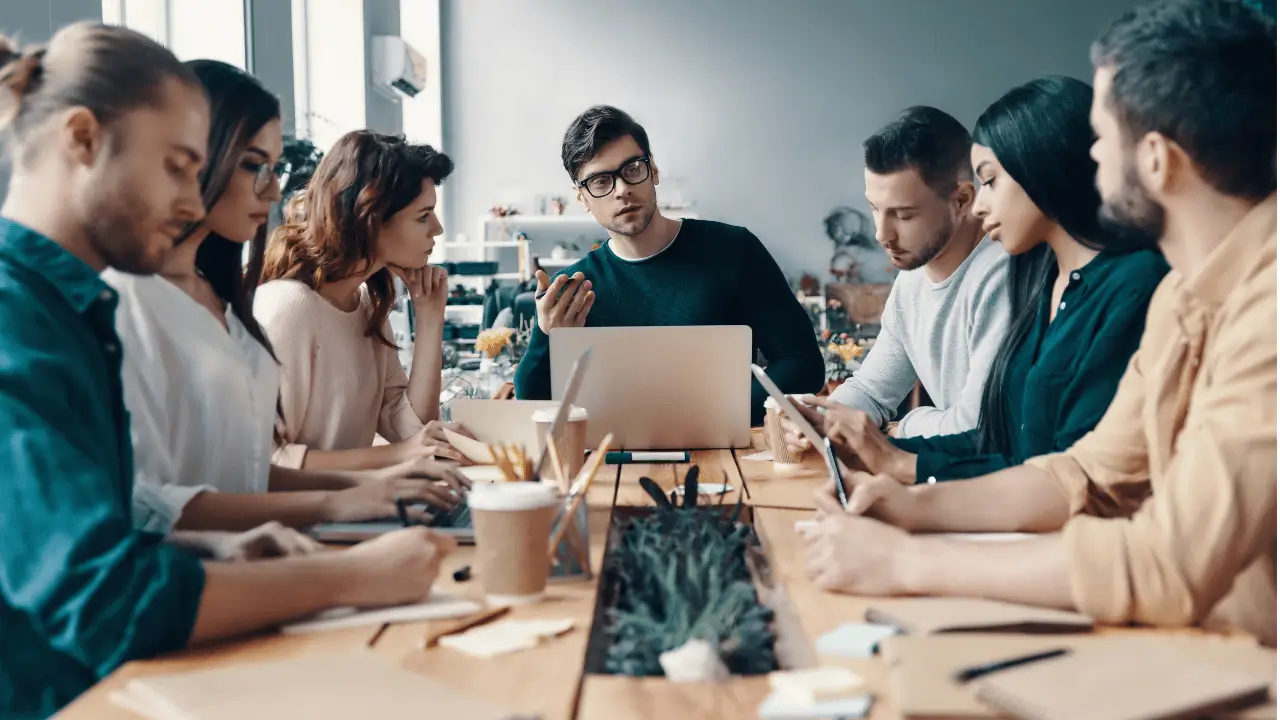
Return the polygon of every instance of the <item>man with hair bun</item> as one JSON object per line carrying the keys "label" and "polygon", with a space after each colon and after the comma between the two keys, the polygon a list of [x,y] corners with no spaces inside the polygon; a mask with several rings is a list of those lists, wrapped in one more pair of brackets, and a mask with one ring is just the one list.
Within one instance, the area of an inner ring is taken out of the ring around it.
{"label": "man with hair bun", "polygon": [[[206,160],[211,110],[197,78],[168,51],[135,31],[84,22],[61,29],[46,48],[22,49],[0,38],[0,119],[10,139],[14,174],[0,213],[0,437],[0,603],[0,717],[46,718],[124,662],[258,630],[336,606],[374,606],[419,601],[427,595],[450,544],[419,526],[344,551],[242,563],[203,562],[188,550],[132,528],[133,463],[129,422],[121,385],[122,349],[114,324],[118,296],[98,275],[107,268],[143,275],[157,271],[185,227],[205,216],[198,179]],[[281,527],[268,527],[241,547],[245,554],[279,555],[311,549]]]}

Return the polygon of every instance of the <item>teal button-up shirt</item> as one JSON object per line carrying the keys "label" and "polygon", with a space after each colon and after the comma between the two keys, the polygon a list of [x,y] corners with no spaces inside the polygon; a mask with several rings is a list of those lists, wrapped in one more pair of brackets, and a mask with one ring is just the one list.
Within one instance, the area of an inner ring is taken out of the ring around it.
{"label": "teal button-up shirt", "polygon": [[204,584],[204,571],[198,559],[133,528],[130,513],[133,475],[130,428],[121,387],[121,344],[113,326],[117,297],[93,269],[43,235],[0,218],[0,438],[0,525],[0,718],[47,717],[124,662],[182,648],[190,637]]}
{"label": "teal button-up shirt", "polygon": [[978,446],[978,431],[926,438],[893,439],[893,445],[916,455],[916,481],[920,483],[974,478],[1022,463],[1032,457],[1066,450],[1095,426],[1108,408],[1142,336],[1151,296],[1170,268],[1162,256],[1153,252],[1145,251],[1121,255],[1100,254],[1069,278],[1054,319],[1050,322],[1054,271],[1039,303],[1035,322],[1011,358],[1007,370],[1005,400],[1013,432],[1008,440],[1009,454],[981,453]]}

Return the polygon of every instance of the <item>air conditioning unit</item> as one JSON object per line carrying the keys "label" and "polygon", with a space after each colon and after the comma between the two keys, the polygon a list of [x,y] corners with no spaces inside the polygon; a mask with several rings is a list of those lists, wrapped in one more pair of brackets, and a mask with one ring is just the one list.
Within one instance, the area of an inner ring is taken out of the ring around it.
{"label": "air conditioning unit", "polygon": [[426,58],[398,36],[374,36],[372,40],[372,59],[373,81],[375,90],[393,100],[399,100],[399,93],[411,98],[426,88]]}

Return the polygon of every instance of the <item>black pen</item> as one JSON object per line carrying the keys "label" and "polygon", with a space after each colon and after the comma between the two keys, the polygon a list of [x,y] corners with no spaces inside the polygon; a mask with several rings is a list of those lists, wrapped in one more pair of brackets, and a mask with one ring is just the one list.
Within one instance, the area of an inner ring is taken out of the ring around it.
{"label": "black pen", "polygon": [[411,525],[408,515],[405,502],[402,498],[396,498],[395,501],[398,517],[403,527],[410,527]]}
{"label": "black pen", "polygon": [[965,683],[988,674],[1019,666],[1057,657],[1068,654],[1069,650],[1064,647],[1047,651],[1024,656],[1007,659],[968,668],[957,672],[954,677],[955,681],[959,683]]}
{"label": "black pen", "polygon": [[839,458],[831,441],[828,437],[825,442],[826,459],[829,471],[833,478],[835,486],[836,497],[841,507],[848,508],[848,497],[843,482],[843,477],[839,467]]}

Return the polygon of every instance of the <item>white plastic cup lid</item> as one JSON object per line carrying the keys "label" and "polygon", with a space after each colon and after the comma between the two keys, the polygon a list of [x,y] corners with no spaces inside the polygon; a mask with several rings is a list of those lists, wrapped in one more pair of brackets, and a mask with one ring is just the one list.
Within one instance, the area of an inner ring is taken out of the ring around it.
{"label": "white plastic cup lid", "polygon": [[514,512],[531,510],[554,505],[558,502],[558,496],[555,489],[550,485],[539,482],[503,482],[488,484],[476,484],[468,494],[467,502],[472,510],[491,511],[507,511]]}
{"label": "white plastic cup lid", "polygon": [[[553,423],[559,410],[559,406],[542,409],[535,411],[532,416],[533,423]],[[570,410],[568,421],[572,422],[587,421],[589,416],[586,409],[578,406],[573,406]]]}

